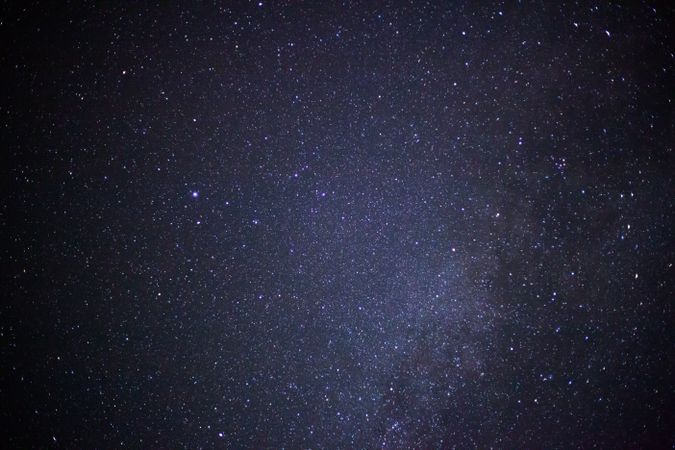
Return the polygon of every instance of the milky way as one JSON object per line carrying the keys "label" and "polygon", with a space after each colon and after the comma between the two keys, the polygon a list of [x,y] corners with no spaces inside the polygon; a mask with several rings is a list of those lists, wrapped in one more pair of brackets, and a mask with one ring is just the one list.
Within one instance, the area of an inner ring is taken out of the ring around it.
{"label": "milky way", "polygon": [[255,2],[244,3],[90,2],[59,8],[19,3],[4,6],[0,19],[4,92],[0,115],[4,170],[0,216],[3,300],[0,307],[2,448],[671,448],[675,443],[673,280],[675,42],[675,10],[666,3],[468,2]]}

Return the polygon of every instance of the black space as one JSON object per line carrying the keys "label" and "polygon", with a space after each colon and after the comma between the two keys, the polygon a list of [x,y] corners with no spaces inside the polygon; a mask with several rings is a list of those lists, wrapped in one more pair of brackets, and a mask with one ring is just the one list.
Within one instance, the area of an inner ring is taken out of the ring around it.
{"label": "black space", "polygon": [[674,278],[675,7],[666,2],[307,2],[257,2],[3,2],[0,14],[0,68],[3,77],[0,128],[2,143],[0,370],[1,448],[205,448],[479,449],[671,448],[675,445]]}

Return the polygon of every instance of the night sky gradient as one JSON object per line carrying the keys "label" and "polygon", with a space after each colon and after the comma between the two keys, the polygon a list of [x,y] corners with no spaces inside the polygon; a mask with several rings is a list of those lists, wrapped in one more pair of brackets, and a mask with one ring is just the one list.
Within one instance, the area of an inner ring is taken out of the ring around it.
{"label": "night sky gradient", "polygon": [[339,2],[66,2],[47,4],[6,0],[0,10],[0,69],[3,73],[0,131],[2,142],[0,376],[2,448],[457,449],[666,449],[675,446],[674,186],[675,8],[668,2],[431,2],[417,1]]}

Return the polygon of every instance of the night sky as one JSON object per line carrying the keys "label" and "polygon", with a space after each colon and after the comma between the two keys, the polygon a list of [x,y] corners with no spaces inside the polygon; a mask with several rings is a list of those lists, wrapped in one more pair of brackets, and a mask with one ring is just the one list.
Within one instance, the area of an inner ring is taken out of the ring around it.
{"label": "night sky", "polygon": [[468,449],[671,448],[675,443],[674,187],[675,9],[666,2],[311,2],[65,2],[58,7],[10,0],[0,7],[0,69],[3,73],[0,131],[2,141],[0,371],[2,448],[217,448]]}

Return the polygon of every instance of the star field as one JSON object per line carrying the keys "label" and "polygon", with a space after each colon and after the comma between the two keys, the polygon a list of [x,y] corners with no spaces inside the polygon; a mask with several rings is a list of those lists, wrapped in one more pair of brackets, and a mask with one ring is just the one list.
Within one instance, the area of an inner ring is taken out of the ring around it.
{"label": "star field", "polygon": [[4,94],[0,112],[4,176],[0,216],[3,301],[0,310],[0,396],[4,448],[419,448],[671,448],[675,443],[673,283],[675,38],[673,6],[651,2],[253,2],[196,3],[76,2],[58,9],[37,3],[5,2],[0,17]]}

